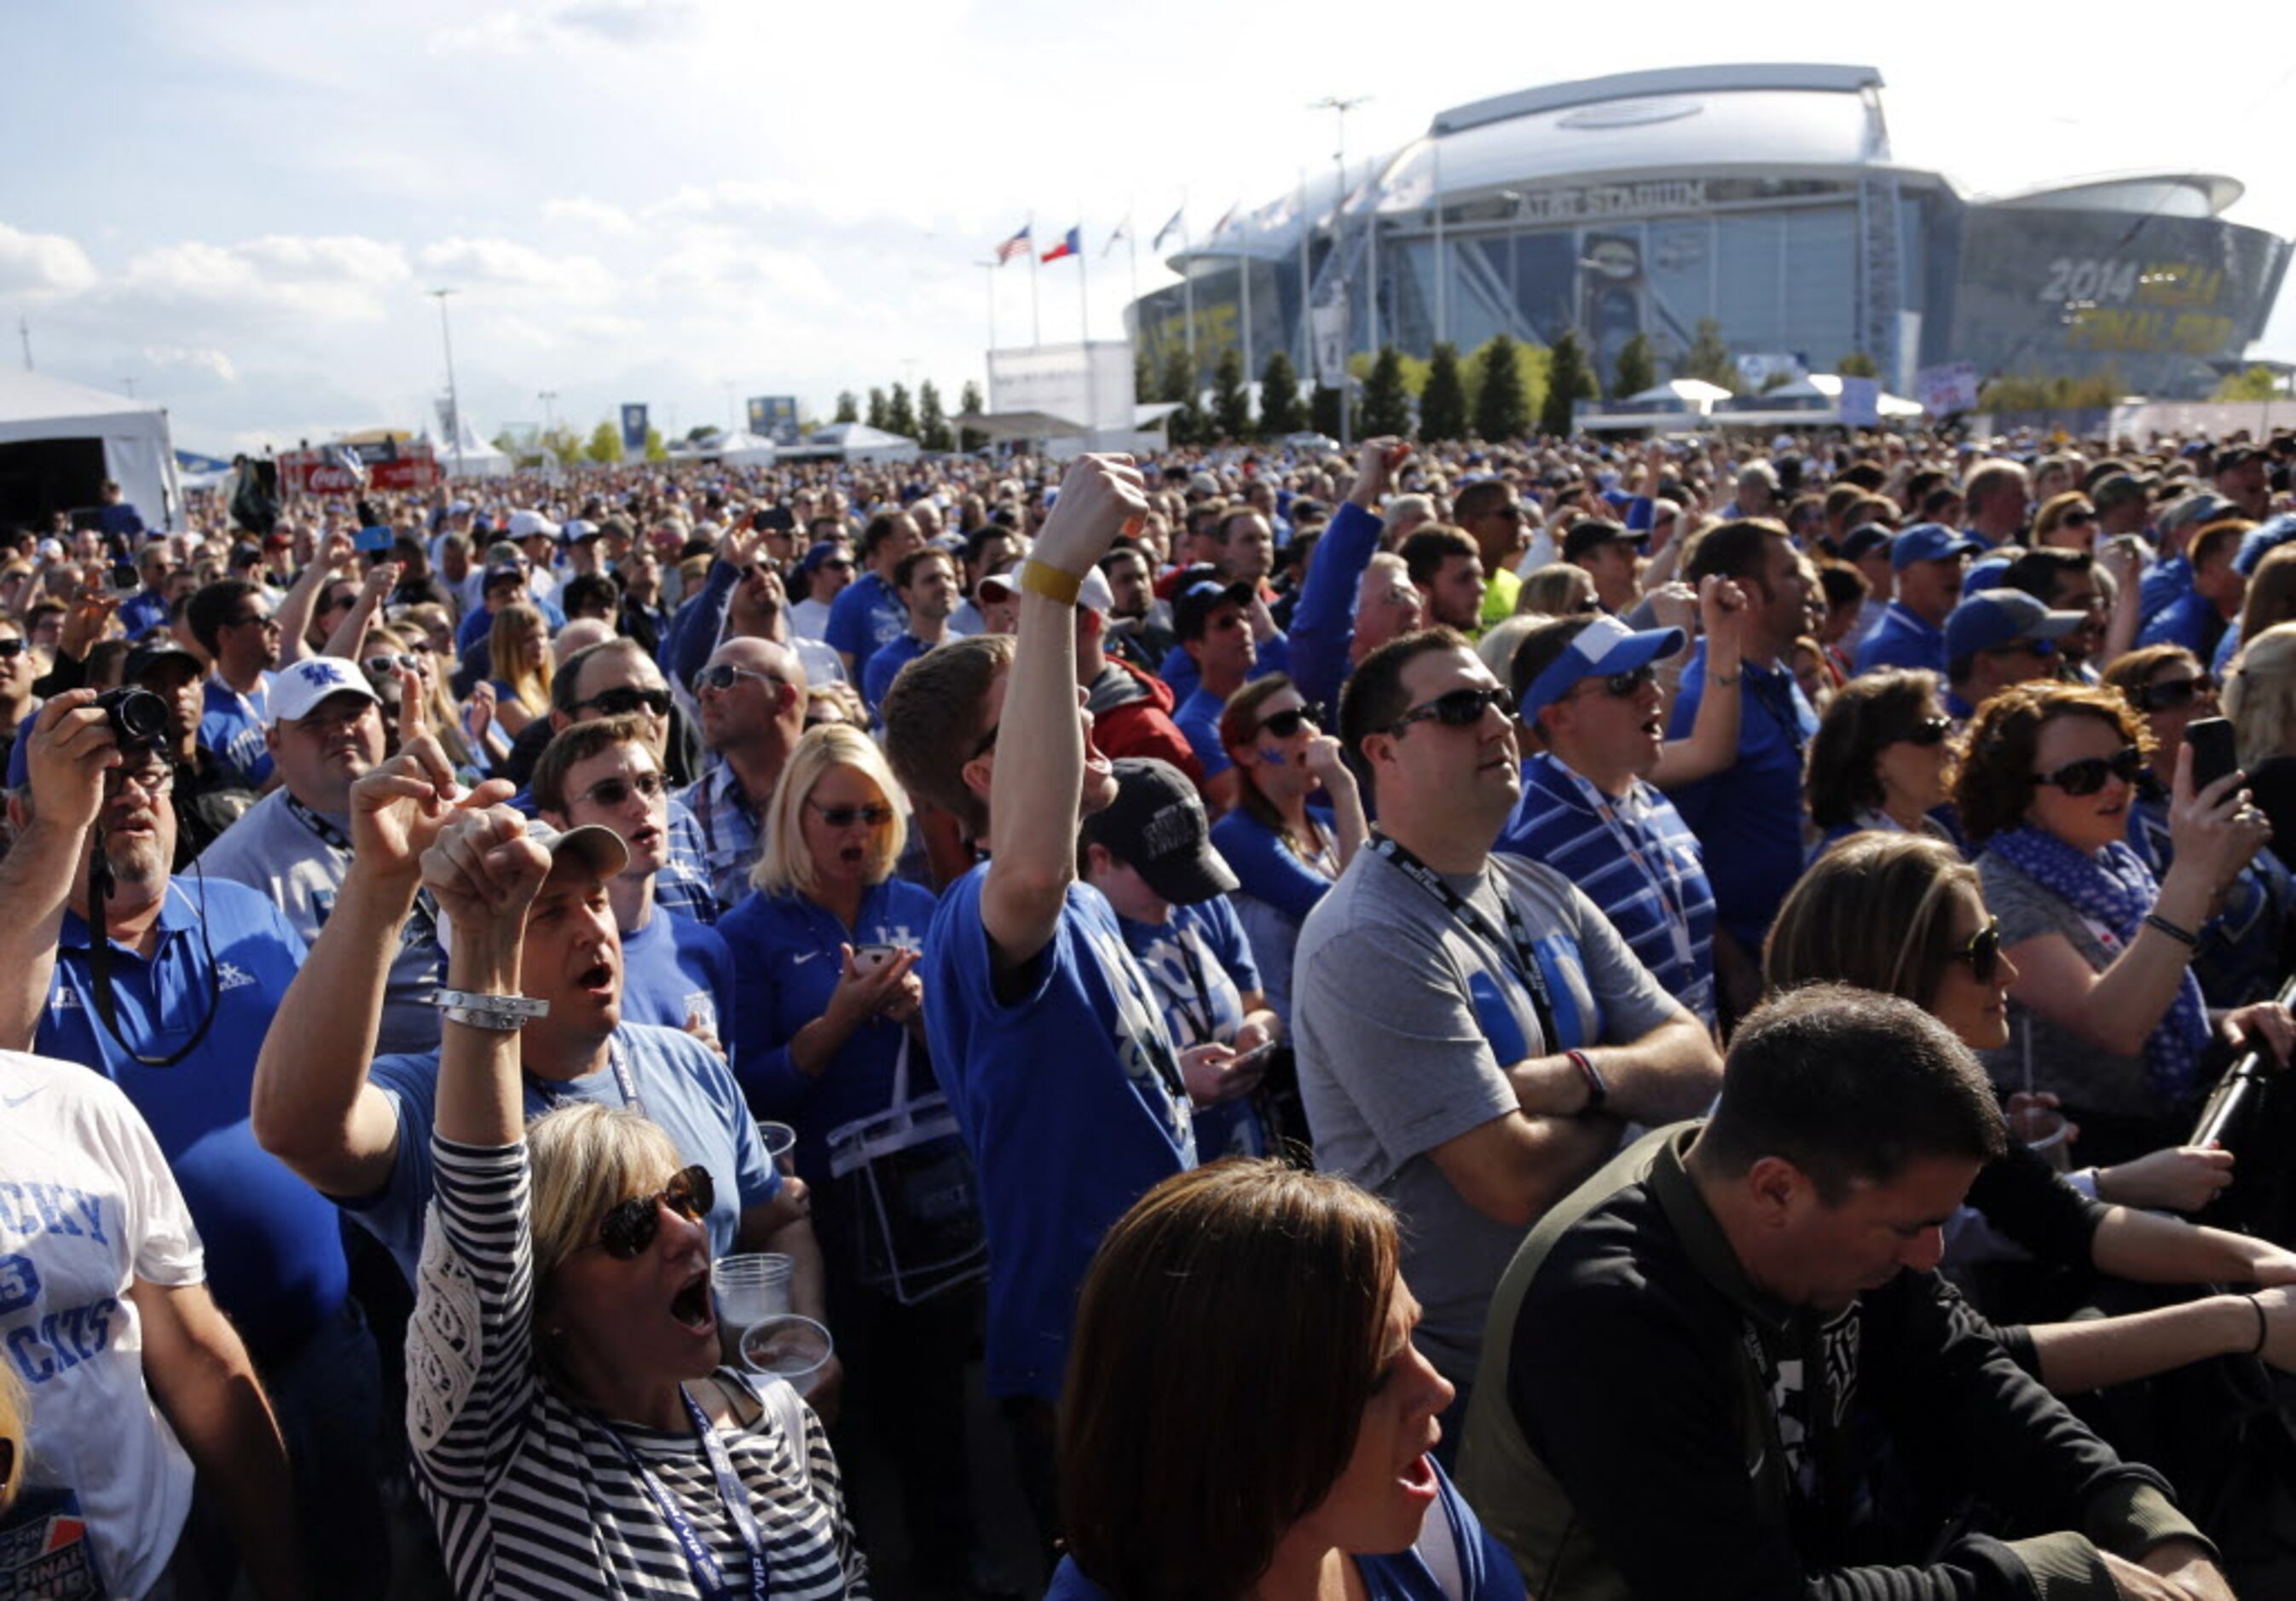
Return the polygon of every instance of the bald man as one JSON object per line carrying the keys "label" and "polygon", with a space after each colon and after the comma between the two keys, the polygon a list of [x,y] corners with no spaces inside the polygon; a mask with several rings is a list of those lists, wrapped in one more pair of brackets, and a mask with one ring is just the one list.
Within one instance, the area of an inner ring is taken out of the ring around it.
{"label": "bald man", "polygon": [[742,636],[720,644],[693,680],[703,743],[711,755],[707,771],[683,795],[702,833],[705,863],[718,905],[728,909],[749,892],[749,874],[763,846],[762,819],[787,759],[803,733],[808,679],[805,665],[792,647],[776,640]]}

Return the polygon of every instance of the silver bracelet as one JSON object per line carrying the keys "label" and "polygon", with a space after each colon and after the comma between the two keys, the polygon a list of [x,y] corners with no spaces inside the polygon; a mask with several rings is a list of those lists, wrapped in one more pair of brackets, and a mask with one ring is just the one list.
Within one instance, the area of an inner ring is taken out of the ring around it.
{"label": "silver bracelet", "polygon": [[444,1017],[448,1021],[490,1031],[502,1032],[517,1032],[524,1026],[524,1021],[513,1014],[458,1006],[446,1006],[441,1008]]}
{"label": "silver bracelet", "polygon": [[547,1017],[549,1003],[519,995],[486,994],[441,988],[433,992],[430,1004],[451,1014],[457,1010],[479,1013],[507,1021],[504,1023],[485,1026],[519,1027],[526,1021]]}

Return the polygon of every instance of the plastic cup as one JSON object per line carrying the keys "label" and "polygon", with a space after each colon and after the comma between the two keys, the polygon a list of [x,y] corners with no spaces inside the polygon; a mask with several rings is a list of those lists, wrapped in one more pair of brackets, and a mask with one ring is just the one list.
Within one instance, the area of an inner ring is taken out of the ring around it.
{"label": "plastic cup", "polygon": [[721,1259],[712,1268],[712,1283],[720,1322],[735,1330],[742,1330],[791,1311],[790,1283],[793,1264],[791,1257],[776,1253],[746,1253]]}
{"label": "plastic cup", "polygon": [[2027,1148],[2041,1155],[2054,1170],[2061,1173],[2071,1170],[2071,1154],[2067,1120],[2061,1110],[2045,1106],[2030,1106],[2018,1111],[2010,1121],[2012,1132]]}
{"label": "plastic cup", "polygon": [[802,1392],[833,1354],[833,1341],[827,1327],[811,1318],[787,1313],[763,1320],[744,1331],[738,1346],[742,1365],[750,1372],[781,1377]]}
{"label": "plastic cup", "polygon": [[789,1177],[794,1173],[793,1153],[798,1135],[791,1126],[779,1121],[758,1120],[756,1125],[760,1140],[764,1144],[768,1159],[781,1173]]}

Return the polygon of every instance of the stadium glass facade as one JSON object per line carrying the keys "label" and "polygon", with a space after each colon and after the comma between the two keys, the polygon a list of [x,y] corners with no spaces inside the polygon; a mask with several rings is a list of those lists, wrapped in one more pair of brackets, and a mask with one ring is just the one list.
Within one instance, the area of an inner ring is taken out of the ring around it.
{"label": "stadium glass facade", "polygon": [[1242,347],[1254,374],[1278,347],[1312,372],[1316,308],[1341,308],[1350,352],[1390,343],[1423,357],[1439,336],[1467,350],[1502,331],[1545,344],[1574,328],[1609,372],[1629,337],[1645,333],[1667,378],[1710,318],[1734,355],[1794,356],[1812,370],[1833,371],[1851,351],[1871,357],[1894,387],[1923,365],[1967,360],[1985,374],[2117,374],[2125,390],[2167,398],[2205,394],[2260,332],[2288,261],[2286,241],[2218,218],[2241,190],[2233,179],[2183,174],[2048,189],[1999,201],[1966,201],[1939,175],[1897,165],[1890,153],[1876,71],[1857,67],[1781,66],[1672,70],[1536,89],[1439,114],[1423,139],[1349,173],[1307,182],[1171,259],[1190,282],[1143,297],[1133,308],[1136,331],[1153,357],[1188,339],[1191,304],[1201,380],[1227,348]]}

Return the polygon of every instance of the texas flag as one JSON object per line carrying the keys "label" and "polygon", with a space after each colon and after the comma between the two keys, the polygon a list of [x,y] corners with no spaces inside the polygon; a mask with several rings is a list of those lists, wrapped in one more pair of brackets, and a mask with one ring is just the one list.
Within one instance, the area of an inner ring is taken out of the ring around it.
{"label": "texas flag", "polygon": [[1058,243],[1042,255],[1040,261],[1050,262],[1065,257],[1081,254],[1080,226],[1069,229]]}

